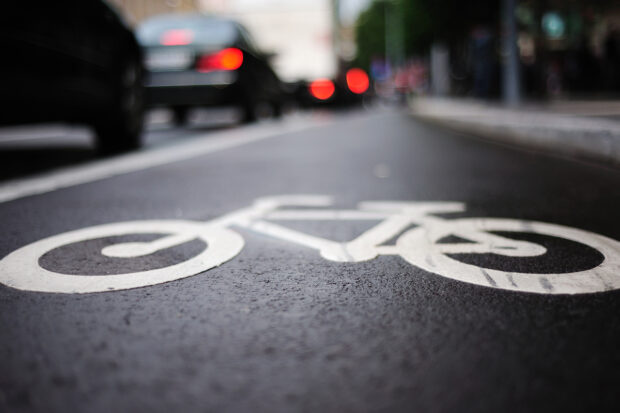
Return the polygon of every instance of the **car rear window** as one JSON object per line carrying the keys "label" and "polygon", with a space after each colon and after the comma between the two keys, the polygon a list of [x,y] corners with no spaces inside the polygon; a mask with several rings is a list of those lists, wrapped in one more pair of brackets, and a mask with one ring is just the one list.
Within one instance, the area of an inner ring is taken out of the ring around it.
{"label": "car rear window", "polygon": [[162,44],[162,39],[165,39],[167,33],[182,30],[185,34],[189,33],[188,40],[191,44],[204,45],[227,45],[234,42],[237,34],[233,22],[201,16],[171,16],[169,17],[156,17],[146,21],[139,26],[136,31],[139,42],[145,46],[154,46]]}

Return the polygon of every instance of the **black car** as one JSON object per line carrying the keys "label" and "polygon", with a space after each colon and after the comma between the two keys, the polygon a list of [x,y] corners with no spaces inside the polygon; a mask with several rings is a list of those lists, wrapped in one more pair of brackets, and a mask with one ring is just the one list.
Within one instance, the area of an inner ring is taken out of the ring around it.
{"label": "black car", "polygon": [[0,125],[59,121],[91,125],[95,129],[99,150],[110,153],[139,147],[143,121],[143,74],[141,50],[132,32],[115,11],[101,0],[74,0],[58,2],[37,2],[27,8],[25,3],[4,5],[0,18],[0,74],[3,108],[0,112]]}
{"label": "black car", "polygon": [[270,55],[260,52],[255,46],[247,30],[236,21],[199,14],[173,14],[154,17],[141,24],[137,30],[138,40],[144,48],[145,64],[147,71],[147,100],[150,106],[166,106],[172,108],[178,123],[185,122],[189,108],[196,106],[236,106],[242,108],[242,120],[247,123],[256,120],[256,110],[259,104],[267,104],[271,106],[274,115],[278,116],[281,112],[284,94],[281,82],[269,64]]}

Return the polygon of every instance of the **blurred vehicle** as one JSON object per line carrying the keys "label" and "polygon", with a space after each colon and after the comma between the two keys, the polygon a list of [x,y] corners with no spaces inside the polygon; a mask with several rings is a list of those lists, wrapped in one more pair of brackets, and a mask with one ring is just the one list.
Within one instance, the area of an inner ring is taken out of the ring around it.
{"label": "blurred vehicle", "polygon": [[30,7],[7,4],[0,16],[0,49],[3,55],[0,71],[2,86],[3,109],[0,113],[0,125],[39,122],[67,122],[91,125],[96,133],[98,148],[107,154],[139,147],[143,121],[143,95],[142,78],[143,74],[141,50],[132,32],[115,11],[101,0],[78,0],[63,2],[38,2]]}
{"label": "blurred vehicle", "polygon": [[364,70],[357,68],[351,68],[347,70],[340,72],[335,79],[325,78],[321,78],[308,81],[299,82],[295,93],[296,99],[302,106],[342,106],[358,104],[363,102],[364,98],[369,95],[370,80],[367,74]]}
{"label": "blurred vehicle", "polygon": [[245,28],[232,20],[197,14],[173,14],[154,17],[141,24],[137,30],[138,40],[144,48],[147,92],[147,101],[150,106],[167,106],[172,108],[177,124],[186,122],[189,108],[197,106],[239,106],[242,110],[242,122],[251,122],[257,119],[257,108],[262,104],[270,105],[274,117],[281,114],[284,95],[283,86],[269,63],[270,55],[259,51]]}
{"label": "blurred vehicle", "polygon": [[[311,81],[319,79],[329,79],[334,82],[338,76],[341,59],[335,46],[343,53],[347,47],[341,38],[343,32],[336,23],[334,12],[334,0],[293,1],[268,0],[260,1],[225,1],[225,11],[251,30],[257,43],[263,48],[276,51],[277,55],[270,62],[277,75],[284,83],[287,97],[303,106],[318,101],[309,94],[308,87]],[[328,100],[330,104],[335,100]]]}

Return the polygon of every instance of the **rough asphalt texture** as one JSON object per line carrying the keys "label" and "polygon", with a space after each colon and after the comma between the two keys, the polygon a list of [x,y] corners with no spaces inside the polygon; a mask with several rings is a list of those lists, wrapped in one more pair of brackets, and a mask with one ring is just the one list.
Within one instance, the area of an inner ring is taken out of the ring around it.
{"label": "rough asphalt texture", "polygon": [[[548,296],[510,292],[467,284],[424,272],[395,257],[382,257],[363,263],[337,263],[324,260],[315,251],[239,229],[247,243],[240,254],[224,265],[192,277],[160,285],[118,292],[75,295],[24,292],[0,286],[0,412],[155,412],[424,411],[435,412],[560,411],[615,410],[619,409],[620,357],[620,292],[575,296]],[[376,114],[369,117],[345,116],[328,125],[235,148],[195,159],[0,204],[1,223],[0,256],[42,238],[75,229],[116,221],[154,219],[210,219],[250,204],[257,197],[280,194],[311,193],[334,195],[339,206],[352,207],[364,200],[464,201],[468,212],[454,216],[505,217],[543,221],[580,228],[620,240],[620,172],[492,145],[418,123],[404,114]],[[554,256],[529,261],[524,267],[569,270],[596,265],[600,258],[594,250],[568,243]],[[289,225],[338,240],[352,239],[367,224],[297,222]],[[41,264],[68,271],[74,260],[63,263],[62,253],[44,259]],[[158,260],[175,260],[201,246],[187,245]],[[503,265],[486,256],[488,265]]]}

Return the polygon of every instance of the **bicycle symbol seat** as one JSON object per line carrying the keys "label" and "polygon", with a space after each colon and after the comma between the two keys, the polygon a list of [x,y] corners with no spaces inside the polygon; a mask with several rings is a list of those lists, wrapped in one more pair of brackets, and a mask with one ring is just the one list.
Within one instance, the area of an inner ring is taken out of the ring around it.
{"label": "bicycle symbol seat", "polygon": [[[245,239],[231,227],[248,230],[317,250],[324,259],[336,262],[358,262],[371,260],[381,255],[394,255],[427,272],[460,281],[487,287],[524,292],[547,294],[575,294],[601,292],[620,288],[620,243],[607,237],[580,229],[540,222],[510,219],[482,218],[445,219],[435,215],[465,211],[465,204],[453,202],[361,202],[356,209],[327,209],[332,203],[331,197],[318,195],[294,195],[259,198],[249,207],[232,212],[210,221],[168,220],[133,221],[100,225],[71,231],[40,240],[20,248],[0,260],[0,283],[19,290],[60,293],[89,293],[121,290],[163,283],[198,274],[229,261],[243,249]],[[39,259],[49,252],[66,245],[107,237],[152,233],[166,234],[156,240],[118,243],[104,247],[100,252],[103,256],[127,259],[142,257],[194,240],[201,240],[207,246],[201,252],[183,261],[159,268],[110,275],[68,274],[43,268]],[[506,257],[534,257],[544,255],[548,249],[535,243],[501,236],[498,232],[518,232],[544,235],[572,241],[596,249],[604,259],[593,268],[571,272],[538,274],[491,269],[457,260],[454,254],[493,254]],[[374,220],[377,224],[349,242],[338,242],[301,232],[272,221],[319,220],[325,221]],[[466,241],[439,242],[450,235]],[[383,244],[397,236],[394,246]]]}

